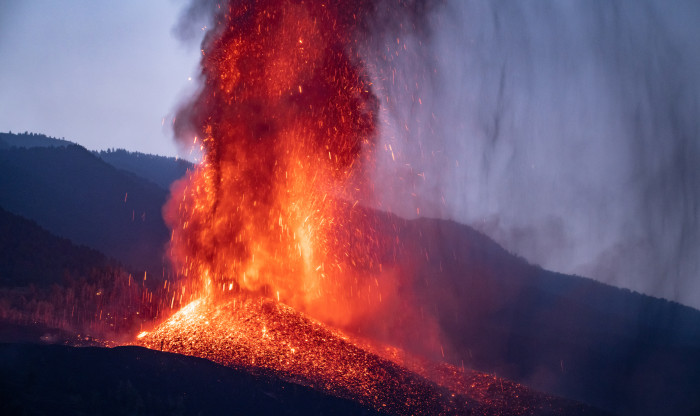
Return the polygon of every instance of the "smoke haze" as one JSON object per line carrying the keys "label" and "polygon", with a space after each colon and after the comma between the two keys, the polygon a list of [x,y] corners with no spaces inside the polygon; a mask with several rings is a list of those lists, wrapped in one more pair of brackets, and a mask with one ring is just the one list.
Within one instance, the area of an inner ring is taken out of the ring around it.
{"label": "smoke haze", "polygon": [[382,100],[382,140],[376,188],[382,207],[405,217],[426,216],[449,218],[471,225],[491,236],[507,249],[549,269],[586,276],[618,286],[700,307],[699,259],[700,145],[698,138],[700,51],[700,5],[694,2],[624,1],[530,2],[449,1],[429,13],[427,27],[406,30],[399,40],[392,34],[384,36],[375,78]]}

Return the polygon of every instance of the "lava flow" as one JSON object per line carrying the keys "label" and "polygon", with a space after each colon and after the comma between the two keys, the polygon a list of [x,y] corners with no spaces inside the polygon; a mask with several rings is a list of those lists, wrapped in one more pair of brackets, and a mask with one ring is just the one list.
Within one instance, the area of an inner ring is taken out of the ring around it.
{"label": "lava flow", "polygon": [[443,364],[438,365],[403,354],[399,349],[369,347],[276,301],[257,297],[239,297],[227,302],[214,302],[209,299],[196,300],[183,308],[153,331],[139,334],[139,343],[150,348],[206,358],[221,364],[254,372],[270,374],[338,396],[352,399],[377,410],[391,414],[434,415],[440,414],[491,415],[560,414],[565,415],[586,414],[588,409],[582,405],[534,392],[523,386],[492,376]]}

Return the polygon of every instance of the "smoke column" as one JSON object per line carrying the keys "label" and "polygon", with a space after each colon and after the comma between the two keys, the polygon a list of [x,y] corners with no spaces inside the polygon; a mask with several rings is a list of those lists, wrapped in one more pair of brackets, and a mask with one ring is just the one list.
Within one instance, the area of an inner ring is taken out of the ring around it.
{"label": "smoke column", "polygon": [[382,99],[378,171],[375,181],[380,206],[405,217],[426,216],[449,218],[472,225],[531,262],[556,271],[581,275],[700,308],[700,127],[700,74],[700,5],[696,2],[632,1],[516,2],[454,0],[428,12],[426,26],[398,40],[387,36],[380,41],[393,53],[391,73],[376,68],[376,87],[392,99]]}

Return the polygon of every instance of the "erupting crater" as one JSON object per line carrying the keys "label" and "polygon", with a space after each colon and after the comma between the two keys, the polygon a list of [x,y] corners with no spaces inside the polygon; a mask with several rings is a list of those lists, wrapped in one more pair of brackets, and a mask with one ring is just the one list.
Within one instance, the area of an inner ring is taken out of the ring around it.
{"label": "erupting crater", "polygon": [[[136,342],[149,348],[207,358],[215,362],[253,372],[265,372],[394,414],[516,414],[549,413],[574,414],[577,406],[531,392],[524,387],[497,378],[412,357],[393,347],[377,347],[378,343],[349,336],[333,328],[356,329],[373,320],[388,321],[387,327],[412,325],[411,312],[411,286],[402,284],[382,262],[399,242],[395,227],[380,225],[362,207],[373,203],[372,174],[380,100],[374,94],[362,52],[370,47],[370,18],[384,2],[370,1],[231,0],[216,5],[202,48],[201,90],[176,114],[175,133],[183,143],[194,143],[202,152],[202,162],[175,186],[163,212],[172,231],[170,255],[177,272],[185,306],[150,332],[141,332]],[[409,7],[408,1],[390,7]]]}
{"label": "erupting crater", "polygon": [[205,358],[221,364],[255,373],[269,374],[341,397],[348,398],[389,414],[419,415],[460,414],[469,415],[588,414],[585,406],[532,391],[524,386],[492,376],[442,363],[438,364],[409,355],[394,347],[381,346],[341,333],[273,299],[240,296],[216,302],[206,298],[193,301],[150,332],[141,332],[138,343],[149,348]]}

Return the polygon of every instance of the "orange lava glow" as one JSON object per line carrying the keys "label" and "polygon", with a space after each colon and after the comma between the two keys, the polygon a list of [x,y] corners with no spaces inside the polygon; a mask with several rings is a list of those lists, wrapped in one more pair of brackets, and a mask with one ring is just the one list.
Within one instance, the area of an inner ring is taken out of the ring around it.
{"label": "orange lava glow", "polygon": [[[203,43],[201,89],[177,114],[175,129],[181,141],[199,146],[203,157],[196,169],[175,185],[163,213],[172,230],[170,254],[181,279],[164,287],[170,307],[185,306],[151,330],[140,332],[134,342],[150,348],[206,358],[230,367],[271,374],[393,414],[532,414],[535,409],[558,413],[550,401],[519,385],[482,374],[416,358],[395,347],[381,347],[381,333],[399,327],[425,347],[440,346],[436,330],[420,312],[412,310],[412,288],[394,267],[385,265],[400,245],[396,225],[383,221],[362,206],[371,204],[372,187],[370,182],[375,152],[378,102],[358,51],[362,49],[365,20],[375,5],[370,1],[332,1],[256,0],[221,4]],[[357,338],[363,328],[381,329],[363,332],[376,340]]]}
{"label": "orange lava glow", "polygon": [[177,115],[176,131],[181,139],[199,144],[204,157],[194,172],[174,187],[172,197],[164,211],[172,230],[171,256],[180,274],[185,278],[190,299],[203,295],[216,297],[242,291],[259,293],[274,298],[330,323],[346,326],[384,298],[377,283],[369,276],[382,270],[371,249],[379,241],[371,235],[362,236],[362,245],[350,245],[354,233],[369,231],[348,218],[353,207],[369,198],[368,175],[375,143],[375,121],[378,104],[354,47],[354,34],[367,7],[362,1],[323,2],[271,1],[231,2],[216,15],[216,24],[208,33],[202,53],[202,90]]}
{"label": "orange lava glow", "polygon": [[437,365],[408,355],[393,347],[372,347],[316,321],[277,301],[258,297],[238,297],[226,302],[213,302],[210,298],[193,301],[155,329],[141,336],[139,343],[150,348],[206,358],[221,364],[254,372],[272,374],[337,396],[349,398],[375,409],[392,414],[420,415],[461,414],[483,415],[570,414],[579,410],[575,405],[534,392],[520,385],[488,375],[443,364]]}

